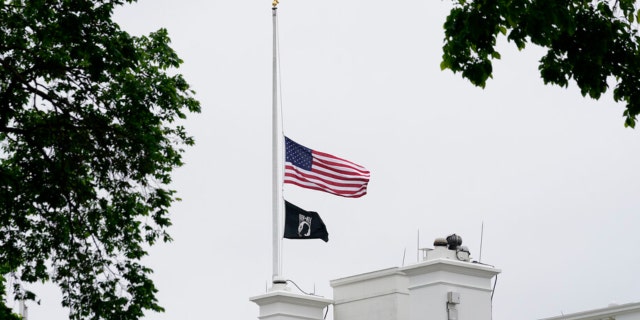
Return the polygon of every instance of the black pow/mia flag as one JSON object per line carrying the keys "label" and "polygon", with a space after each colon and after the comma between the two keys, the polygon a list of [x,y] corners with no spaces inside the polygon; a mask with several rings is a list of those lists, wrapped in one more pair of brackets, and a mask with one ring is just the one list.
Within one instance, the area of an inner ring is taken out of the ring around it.
{"label": "black pow/mia flag", "polygon": [[293,239],[321,239],[326,242],[328,242],[328,232],[325,225],[317,212],[306,211],[286,201],[285,202],[285,219],[284,238]]}

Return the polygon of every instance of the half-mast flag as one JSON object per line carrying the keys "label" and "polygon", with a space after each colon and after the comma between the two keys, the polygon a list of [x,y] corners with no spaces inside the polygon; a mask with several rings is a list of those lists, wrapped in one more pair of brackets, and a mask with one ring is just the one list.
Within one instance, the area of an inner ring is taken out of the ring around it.
{"label": "half-mast flag", "polygon": [[296,206],[285,200],[285,219],[284,238],[293,239],[321,239],[326,242],[328,242],[328,232],[324,223],[317,212],[307,211]]}
{"label": "half-mast flag", "polygon": [[286,152],[285,161],[285,172],[284,183],[289,183],[302,187],[326,192],[340,196],[356,198],[365,195],[367,191],[367,186],[370,177],[370,173],[366,168],[347,160],[325,153],[310,149],[301,145],[286,137],[285,138],[285,148]]}

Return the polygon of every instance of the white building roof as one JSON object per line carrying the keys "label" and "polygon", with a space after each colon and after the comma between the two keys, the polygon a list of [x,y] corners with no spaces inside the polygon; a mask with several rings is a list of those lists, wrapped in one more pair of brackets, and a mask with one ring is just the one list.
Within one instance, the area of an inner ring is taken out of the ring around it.
{"label": "white building roof", "polygon": [[549,318],[539,319],[542,320],[640,320],[640,302],[635,303],[630,303],[618,305],[612,305],[608,307],[579,312]]}

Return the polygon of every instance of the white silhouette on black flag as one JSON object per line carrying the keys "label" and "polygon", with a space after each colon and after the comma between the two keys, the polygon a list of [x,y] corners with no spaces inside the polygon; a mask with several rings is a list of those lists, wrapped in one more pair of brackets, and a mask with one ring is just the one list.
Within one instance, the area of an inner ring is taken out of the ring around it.
{"label": "white silhouette on black flag", "polygon": [[294,205],[287,201],[285,201],[285,219],[284,238],[291,239],[321,239],[326,242],[328,242],[328,232],[324,223],[317,212],[306,211]]}

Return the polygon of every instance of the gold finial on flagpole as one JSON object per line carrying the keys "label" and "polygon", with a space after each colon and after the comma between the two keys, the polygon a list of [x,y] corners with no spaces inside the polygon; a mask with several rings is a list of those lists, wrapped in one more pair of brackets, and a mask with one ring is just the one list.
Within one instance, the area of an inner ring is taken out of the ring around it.
{"label": "gold finial on flagpole", "polygon": [[276,7],[278,5],[279,1],[277,0],[273,0],[272,5],[274,7]]}

